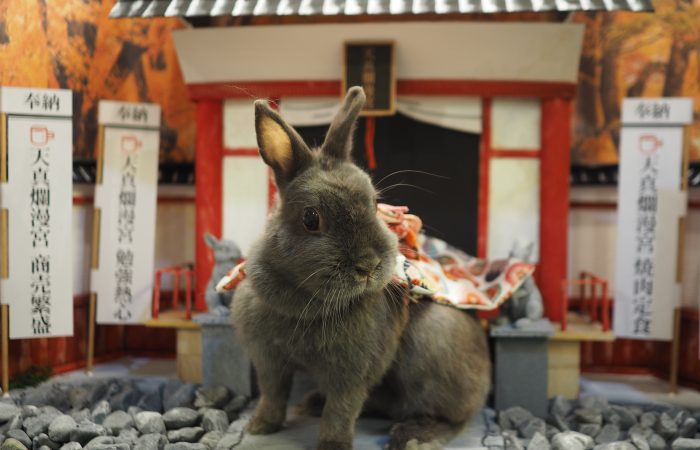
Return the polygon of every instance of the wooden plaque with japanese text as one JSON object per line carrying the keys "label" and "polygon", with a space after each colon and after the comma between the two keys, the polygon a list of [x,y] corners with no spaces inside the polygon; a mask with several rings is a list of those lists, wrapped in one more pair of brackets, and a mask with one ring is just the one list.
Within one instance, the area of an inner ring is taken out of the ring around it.
{"label": "wooden plaque with japanese text", "polygon": [[385,116],[394,114],[396,107],[395,103],[396,95],[396,82],[394,58],[394,42],[349,42],[345,44],[342,93],[343,97],[349,88],[355,86],[363,86],[367,100],[361,115],[366,116]]}

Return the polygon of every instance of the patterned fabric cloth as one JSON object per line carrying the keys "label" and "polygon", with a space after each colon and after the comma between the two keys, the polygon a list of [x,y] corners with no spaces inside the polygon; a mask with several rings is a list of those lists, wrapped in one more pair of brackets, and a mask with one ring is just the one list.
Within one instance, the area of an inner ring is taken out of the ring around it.
{"label": "patterned fabric cloth", "polygon": [[418,216],[408,214],[408,208],[382,204],[378,206],[378,214],[398,237],[400,254],[397,259],[393,281],[408,289],[411,299],[416,300],[426,297],[438,302],[462,309],[494,310],[508,299],[534,271],[534,265],[514,259],[487,261],[470,256],[439,239],[420,233],[423,224]]}
{"label": "patterned fabric cloth", "polygon": [[[514,259],[487,261],[470,256],[439,239],[421,234],[422,222],[418,216],[408,214],[408,207],[379,204],[377,214],[398,237],[400,253],[397,257],[392,282],[405,288],[408,292],[410,300],[417,301],[427,299],[462,309],[494,310],[507,300],[534,271],[534,265]],[[218,282],[216,289],[220,292],[233,290],[245,276],[244,262],[235,267]]]}

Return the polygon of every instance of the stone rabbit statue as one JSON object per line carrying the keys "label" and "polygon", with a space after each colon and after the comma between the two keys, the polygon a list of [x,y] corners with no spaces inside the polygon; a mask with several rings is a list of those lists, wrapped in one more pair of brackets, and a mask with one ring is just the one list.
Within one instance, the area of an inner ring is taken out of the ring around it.
{"label": "stone rabbit statue", "polygon": [[[514,326],[518,327],[539,319],[543,317],[543,300],[540,291],[535,283],[533,277],[528,277],[517,291],[513,293],[512,298],[505,302],[502,307],[501,312]],[[532,254],[534,247],[533,241],[523,246],[519,241],[515,241],[510,252],[510,257],[519,259],[525,262],[531,262]]]}
{"label": "stone rabbit statue", "polygon": [[214,255],[215,263],[211,276],[208,282],[205,294],[205,298],[209,312],[216,315],[229,315],[231,300],[233,296],[233,292],[216,292],[216,284],[224,275],[240,261],[242,255],[238,247],[234,242],[225,240],[217,240],[212,234],[204,233],[204,239],[208,247],[212,249]]}
{"label": "stone rabbit statue", "polygon": [[490,362],[485,334],[477,321],[463,311],[428,301],[408,304],[400,287],[390,282],[397,255],[397,238],[376,215],[378,195],[369,176],[351,161],[352,134],[366,95],[360,87],[351,87],[320,148],[310,149],[302,139],[265,101],[255,102],[255,119],[258,143],[263,161],[274,171],[280,197],[260,239],[253,245],[246,263],[246,276],[234,293],[232,323],[256,370],[261,397],[246,431],[255,434],[273,433],[283,427],[294,370],[308,371],[320,386],[299,407],[300,411],[321,416],[318,450],[351,450],[356,418],[363,411],[383,414],[395,420],[387,448],[395,450],[409,448],[439,448],[463,428],[483,406],[490,388]]}

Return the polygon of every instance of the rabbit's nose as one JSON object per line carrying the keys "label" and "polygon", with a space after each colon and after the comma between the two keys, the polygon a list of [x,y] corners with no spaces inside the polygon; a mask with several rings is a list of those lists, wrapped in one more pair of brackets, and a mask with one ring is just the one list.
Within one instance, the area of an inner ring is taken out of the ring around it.
{"label": "rabbit's nose", "polygon": [[355,265],[356,276],[360,281],[365,280],[371,276],[375,270],[380,266],[381,260],[378,256],[374,255]]}

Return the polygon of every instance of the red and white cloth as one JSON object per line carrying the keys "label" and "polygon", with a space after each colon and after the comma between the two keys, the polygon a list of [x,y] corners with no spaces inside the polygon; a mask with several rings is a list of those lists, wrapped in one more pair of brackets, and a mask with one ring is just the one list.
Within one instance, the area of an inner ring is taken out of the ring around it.
{"label": "red and white cloth", "polygon": [[[535,266],[516,259],[509,259],[488,261],[470,256],[439,239],[421,234],[422,222],[418,216],[408,214],[408,207],[379,204],[377,214],[398,237],[400,253],[397,257],[392,282],[405,288],[412,301],[428,299],[461,309],[494,310],[508,299],[534,271]],[[232,291],[246,275],[244,263],[240,263],[222,278],[216,286],[217,292]]]}

